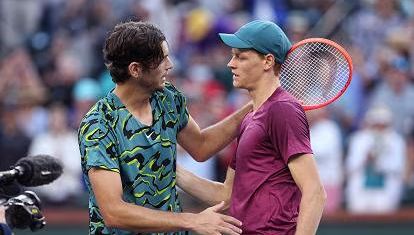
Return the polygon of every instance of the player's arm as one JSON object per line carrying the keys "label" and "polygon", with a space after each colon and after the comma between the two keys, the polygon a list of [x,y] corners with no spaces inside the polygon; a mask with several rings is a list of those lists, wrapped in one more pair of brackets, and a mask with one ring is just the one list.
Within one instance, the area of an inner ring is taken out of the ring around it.
{"label": "player's arm", "polygon": [[244,117],[252,108],[252,104],[249,103],[234,113],[217,123],[202,130],[190,115],[187,125],[178,133],[178,143],[197,161],[204,161],[222,149],[232,141],[237,135],[239,127]]}
{"label": "player's arm", "polygon": [[187,193],[192,196],[204,202],[209,205],[215,205],[224,200],[226,207],[229,205],[233,184],[235,171],[229,167],[227,171],[226,178],[224,183],[217,182],[202,178],[190,172],[178,165],[177,166],[177,185]]}
{"label": "player's arm", "polygon": [[326,194],[320,179],[317,169],[315,161],[312,154],[302,154],[293,157],[289,162],[288,166],[292,175],[302,194],[300,205],[298,221],[297,224],[296,235],[305,235],[316,234],[317,229],[321,218],[326,198]]}
{"label": "player's arm", "polygon": [[178,213],[159,211],[128,203],[122,200],[122,186],[120,176],[117,172],[96,168],[91,168],[88,172],[93,191],[104,220],[106,226],[137,232],[166,232],[188,230],[192,231],[198,234],[227,234],[236,235],[242,232],[237,226],[242,225],[239,221],[231,217],[217,213],[225,207],[223,203],[209,208],[199,214],[185,213]]}
{"label": "player's arm", "polygon": [[5,209],[1,204],[0,206],[0,223],[6,223],[5,216]]}

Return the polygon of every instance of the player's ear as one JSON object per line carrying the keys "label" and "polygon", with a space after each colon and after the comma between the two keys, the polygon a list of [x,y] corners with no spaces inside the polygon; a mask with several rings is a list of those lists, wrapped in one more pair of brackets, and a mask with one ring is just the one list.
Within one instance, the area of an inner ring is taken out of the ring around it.
{"label": "player's ear", "polygon": [[275,59],[274,55],[270,54],[268,54],[264,56],[264,68],[266,71],[272,69],[273,69],[274,66],[276,62]]}
{"label": "player's ear", "polygon": [[138,78],[141,77],[142,73],[142,69],[140,64],[136,62],[133,62],[129,64],[128,69],[130,76],[134,78]]}

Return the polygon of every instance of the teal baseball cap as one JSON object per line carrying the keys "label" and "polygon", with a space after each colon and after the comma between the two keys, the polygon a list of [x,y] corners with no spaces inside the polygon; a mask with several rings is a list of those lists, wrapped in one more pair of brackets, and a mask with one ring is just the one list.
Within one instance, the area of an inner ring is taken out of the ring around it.
{"label": "teal baseball cap", "polygon": [[263,54],[273,54],[277,62],[281,64],[283,63],[288,52],[292,45],[286,35],[280,27],[274,23],[269,21],[258,20],[254,20],[246,24],[241,27],[233,34],[219,33],[220,39],[227,45],[233,48],[244,49],[253,49]]}

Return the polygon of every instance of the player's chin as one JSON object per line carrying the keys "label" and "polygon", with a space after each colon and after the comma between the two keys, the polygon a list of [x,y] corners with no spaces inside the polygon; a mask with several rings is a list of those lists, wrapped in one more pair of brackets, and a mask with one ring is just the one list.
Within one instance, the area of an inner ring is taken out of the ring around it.
{"label": "player's chin", "polygon": [[240,82],[236,80],[233,80],[233,86],[236,88],[243,88],[242,85],[241,83],[240,85]]}
{"label": "player's chin", "polygon": [[166,81],[161,81],[161,82],[156,85],[158,86],[155,86],[155,90],[159,91],[164,89],[166,85]]}

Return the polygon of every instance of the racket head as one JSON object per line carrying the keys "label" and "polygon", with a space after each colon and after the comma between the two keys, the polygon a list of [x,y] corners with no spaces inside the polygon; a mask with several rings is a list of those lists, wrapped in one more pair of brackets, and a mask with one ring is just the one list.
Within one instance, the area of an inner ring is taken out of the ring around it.
{"label": "racket head", "polygon": [[294,44],[288,52],[285,61],[281,67],[280,80],[281,86],[301,102],[304,109],[309,110],[317,109],[325,106],[333,102],[341,96],[347,89],[352,79],[352,73],[353,69],[352,60],[350,56],[345,49],[338,44],[330,40],[323,38],[309,38]]}

